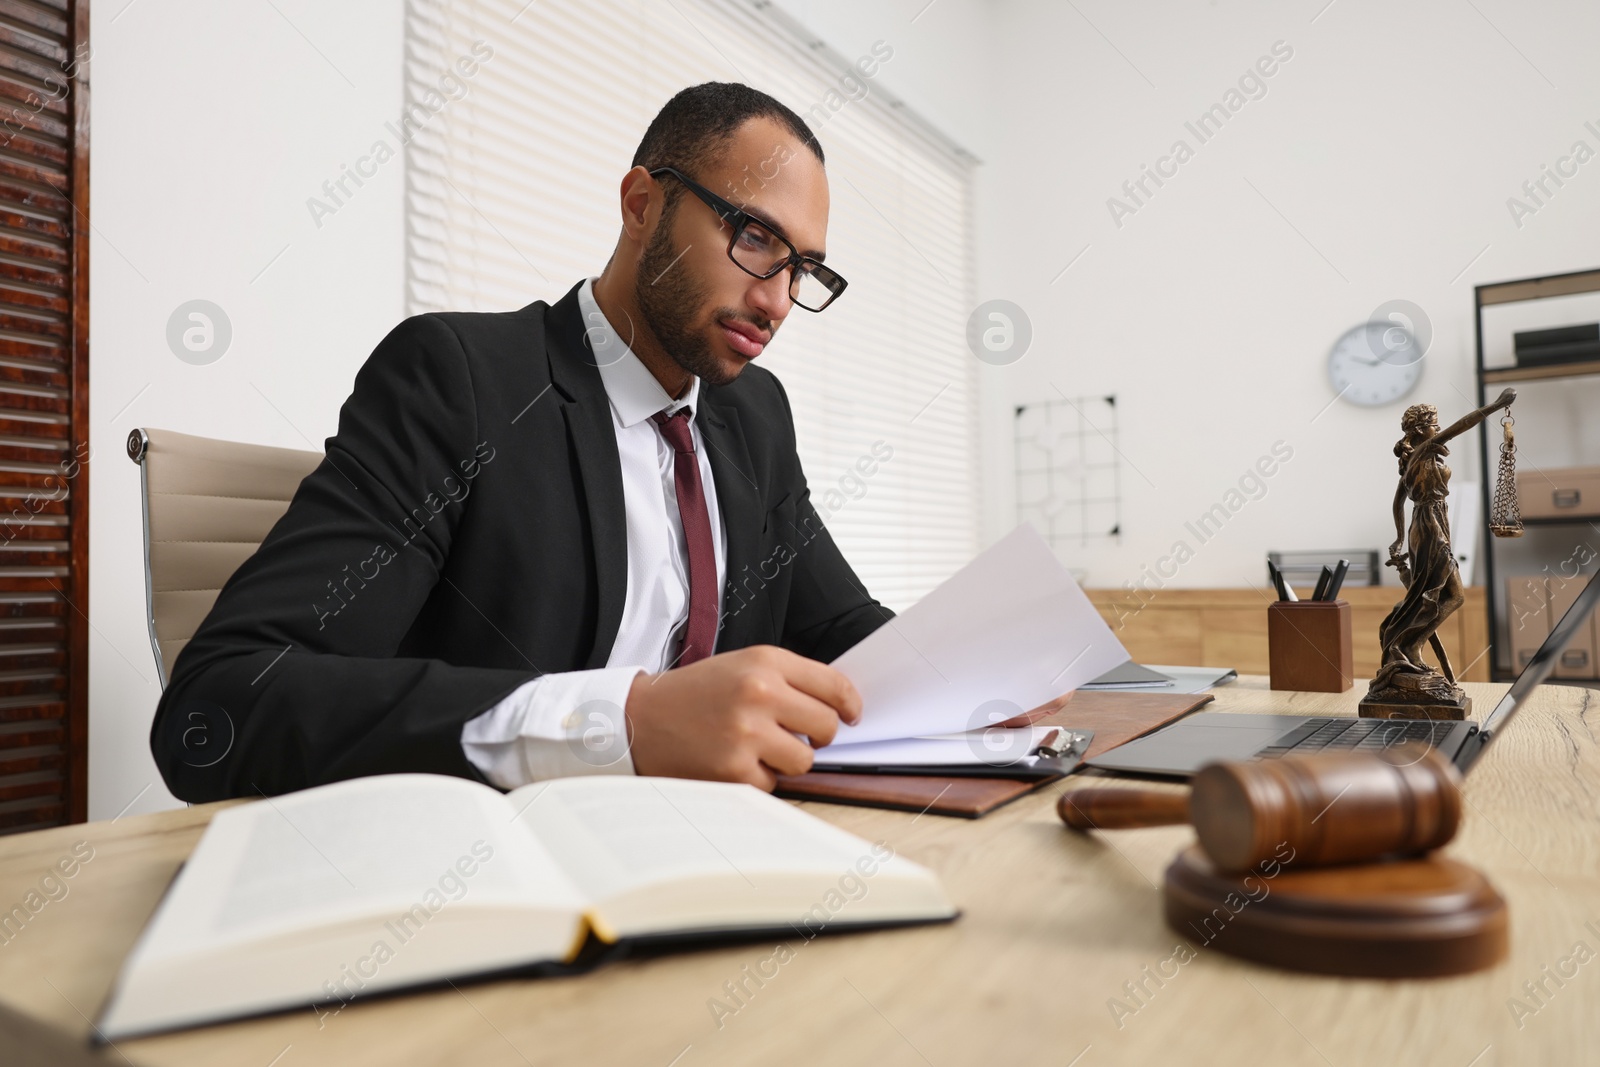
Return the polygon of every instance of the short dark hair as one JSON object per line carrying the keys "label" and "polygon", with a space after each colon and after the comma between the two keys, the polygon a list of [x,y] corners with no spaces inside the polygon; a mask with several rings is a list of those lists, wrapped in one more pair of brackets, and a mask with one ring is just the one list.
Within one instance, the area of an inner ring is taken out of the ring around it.
{"label": "short dark hair", "polygon": [[[742,124],[753,118],[770,118],[785,127],[813,153],[819,163],[825,163],[823,150],[809,126],[798,114],[768,94],[741,83],[707,82],[680,90],[659,111],[646,130],[631,163],[651,170],[663,166],[678,166],[696,175],[705,164],[716,158]],[[667,207],[674,207],[683,190],[675,183],[668,184]]]}

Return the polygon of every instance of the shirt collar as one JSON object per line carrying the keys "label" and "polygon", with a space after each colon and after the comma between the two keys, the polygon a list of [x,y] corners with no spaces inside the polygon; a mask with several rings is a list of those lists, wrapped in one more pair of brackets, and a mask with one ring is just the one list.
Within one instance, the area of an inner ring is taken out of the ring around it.
{"label": "shirt collar", "polygon": [[655,377],[617,333],[598,305],[592,293],[594,278],[587,278],[580,286],[578,297],[585,328],[585,339],[594,355],[606,393],[616,416],[624,427],[630,427],[663,410],[670,414],[685,406],[691,407],[691,419],[698,414],[697,400],[700,383],[698,376],[692,376],[688,392],[681,398],[674,398],[667,394]]}

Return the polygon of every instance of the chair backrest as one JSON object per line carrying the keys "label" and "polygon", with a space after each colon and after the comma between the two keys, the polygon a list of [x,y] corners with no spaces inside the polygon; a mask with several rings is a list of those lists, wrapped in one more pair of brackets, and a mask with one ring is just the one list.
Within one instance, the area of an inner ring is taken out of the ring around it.
{"label": "chair backrest", "polygon": [[147,595],[147,621],[162,688],[166,687],[175,658],[209,612],[224,583],[255,550],[285,511],[300,483],[323,459],[322,453],[222,441],[157,429],[134,429],[128,439],[128,455],[140,466]]}

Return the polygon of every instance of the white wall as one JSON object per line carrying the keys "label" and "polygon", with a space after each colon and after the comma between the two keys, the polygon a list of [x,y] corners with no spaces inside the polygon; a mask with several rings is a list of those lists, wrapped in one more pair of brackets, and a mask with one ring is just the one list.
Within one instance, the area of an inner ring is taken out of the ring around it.
{"label": "white wall", "polygon": [[998,36],[995,5],[984,0],[890,0],[867,4],[851,0],[777,0],[777,4],[849,60],[869,53],[874,42],[882,40],[895,50],[867,86],[868,93],[878,84],[888,88],[957,143],[984,159],[996,130],[992,73]]}
{"label": "white wall", "polygon": [[[1473,406],[1473,284],[1600,266],[1600,157],[1589,162],[1534,215],[1515,223],[1505,201],[1581,139],[1600,152],[1600,91],[1591,45],[1600,37],[1600,9],[1578,0],[1541,4],[1537,19],[1514,3],[1383,2],[1154,4],[1043,0],[913,0],[870,6],[839,0],[789,0],[788,6],[848,55],[876,36],[897,42],[880,81],[982,156],[978,203],[980,299],[1007,298],[1026,310],[1035,333],[1029,353],[1010,367],[985,367],[985,540],[1014,525],[1012,404],[1109,392],[1119,396],[1124,538],[1061,553],[1103,588],[1138,580],[1183,538],[1195,553],[1166,586],[1228,586],[1262,582],[1266,550],[1387,546],[1400,413],[1407,402],[1435,402],[1447,421]],[[1336,337],[1396,297],[1421,306],[1435,332],[1420,384],[1405,401],[1373,411],[1331,401],[1324,360]],[[1600,383],[1528,388],[1517,410],[1522,455],[1533,464],[1600,463]],[[1184,529],[1280,439],[1294,457],[1204,545]],[[1294,53],[1208,144],[1184,129],[1280,39]],[[1184,137],[1196,155],[1118,227],[1105,202]],[[1456,477],[1478,477],[1476,438],[1455,447]]]}
{"label": "white wall", "polygon": [[[143,426],[320,451],[361,361],[402,315],[402,165],[394,160],[317,229],[304,202],[369,146],[400,109],[401,10],[393,0],[275,0],[276,6],[183,0],[95,4],[93,10],[91,333],[91,481],[90,818],[173,806],[149,755],[148,731],[159,688],[144,618],[137,470],[122,450],[129,429]],[[232,321],[232,345],[218,361],[202,367],[181,362],[166,345],[166,319],[177,306],[196,297],[214,301]]]}
{"label": "white wall", "polygon": [[[1124,543],[1083,554],[1092,585],[1121,585],[1187,535],[1181,524],[1219,500],[1240,473],[1280,438],[1296,450],[1262,500],[1248,504],[1177,576],[1173,585],[1233,585],[1259,581],[1267,549],[1387,545],[1400,412],[1405,402],[1432,401],[1447,420],[1472,407],[1472,286],[1477,282],[1600,266],[1600,162],[1591,163],[1537,216],[1514,226],[1505,200],[1581,136],[1600,146],[1581,124],[1600,117],[1597,77],[1586,45],[1600,29],[1593,4],[1547,4],[1537,20],[1506,4],[1479,4],[1513,44],[1470,7],[1447,2],[1401,5],[1345,0],[1316,17],[1318,4],[1163,5],[1159,21],[1112,3],[1079,5],[1126,59],[1068,7],[1022,1],[998,7],[1007,60],[996,68],[1001,100],[1035,100],[1036,108],[997,110],[1006,131],[992,160],[998,215],[983,236],[989,289],[1033,310],[1036,350],[1004,374],[1013,400],[1050,396],[1053,382],[1070,393],[1116,392],[1122,399],[1122,447],[1135,473],[1125,478]],[[1374,411],[1335,402],[1322,368],[1334,338],[1393,297],[1414,301],[1433,320],[1434,340],[1420,384],[1407,401]],[[1266,97],[1248,103],[1134,216],[1115,226],[1105,201],[1171,145],[1183,129],[1279,39],[1295,52],[1269,81]],[[1477,472],[1476,441],[1455,448],[1458,477]],[[1531,408],[1520,412],[1525,446],[1538,450],[1541,425]],[[1086,244],[1090,250],[1058,283],[1049,281]],[[1592,412],[1600,392],[1581,390]],[[989,456],[998,472],[1009,450]],[[1003,525],[1002,502],[989,515]]]}

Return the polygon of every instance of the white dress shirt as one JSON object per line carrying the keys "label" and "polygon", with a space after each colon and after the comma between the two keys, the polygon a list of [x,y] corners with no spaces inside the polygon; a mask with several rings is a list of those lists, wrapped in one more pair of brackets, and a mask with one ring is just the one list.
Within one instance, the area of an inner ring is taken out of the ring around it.
{"label": "white dress shirt", "polygon": [[[495,785],[508,789],[543,779],[589,773],[634,773],[623,712],[632,682],[639,673],[664,671],[676,658],[690,607],[687,548],[674,485],[674,454],[650,416],[690,406],[690,425],[714,539],[719,619],[726,568],[726,537],[696,405],[701,381],[695,377],[683,399],[670,397],[600,310],[587,279],[578,294],[587,334],[608,399],[619,453],[626,519],[626,595],[618,633],[604,668],[548,674],[528,681],[492,708],[464,724],[461,739],[466,758]],[[540,590],[525,590],[524,595],[539,596]]]}

